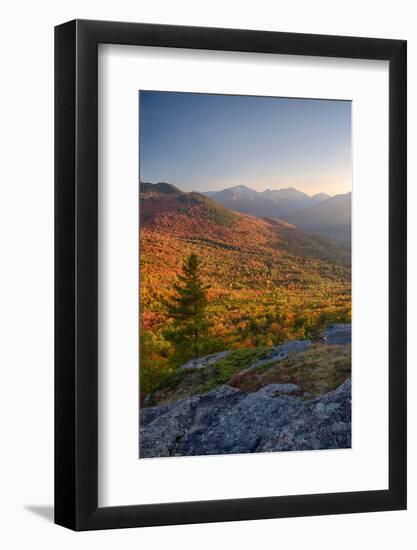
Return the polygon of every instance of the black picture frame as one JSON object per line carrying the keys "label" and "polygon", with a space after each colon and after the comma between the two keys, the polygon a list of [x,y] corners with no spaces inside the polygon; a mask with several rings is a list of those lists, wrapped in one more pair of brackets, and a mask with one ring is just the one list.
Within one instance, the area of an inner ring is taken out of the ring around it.
{"label": "black picture frame", "polygon": [[[206,28],[79,20],[74,20],[55,27],[55,523],[76,530],[86,530],[317,515],[406,509],[406,41],[212,28]],[[111,507],[98,507],[98,313],[98,43],[167,47],[381,60],[389,61],[389,488],[385,490],[238,499]]]}

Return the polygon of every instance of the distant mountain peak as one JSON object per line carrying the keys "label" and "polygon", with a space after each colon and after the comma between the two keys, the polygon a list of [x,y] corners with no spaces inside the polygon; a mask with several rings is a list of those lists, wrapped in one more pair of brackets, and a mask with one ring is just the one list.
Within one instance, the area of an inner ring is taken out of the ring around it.
{"label": "distant mountain peak", "polygon": [[275,197],[290,199],[304,199],[309,196],[305,193],[300,191],[293,187],[286,187],[288,188],[272,189],[267,189],[261,193],[268,196]]}
{"label": "distant mountain peak", "polygon": [[243,184],[240,185],[238,185],[231,187],[227,188],[221,191],[217,191],[220,193],[226,192],[229,193],[236,193],[242,195],[249,196],[257,193],[258,192],[254,190]]}
{"label": "distant mountain peak", "polygon": [[312,204],[317,204],[326,201],[331,198],[331,196],[325,193],[322,192],[315,194],[309,198]]}
{"label": "distant mountain peak", "polygon": [[241,185],[234,186],[228,189],[235,190],[241,190],[250,191],[254,191],[254,190],[243,184],[239,184]]}
{"label": "distant mountain peak", "polygon": [[306,194],[292,187],[277,189],[267,189],[261,192],[252,189],[246,185],[243,184],[217,191],[210,191],[202,194],[210,197],[227,208],[241,212],[251,214],[260,217],[284,218],[299,210],[306,208],[328,198],[327,195],[322,194],[313,199]]}
{"label": "distant mountain peak", "polygon": [[320,192],[320,193],[313,194],[311,198],[319,198],[324,200],[325,199],[330,198],[330,195],[326,194],[327,193]]}

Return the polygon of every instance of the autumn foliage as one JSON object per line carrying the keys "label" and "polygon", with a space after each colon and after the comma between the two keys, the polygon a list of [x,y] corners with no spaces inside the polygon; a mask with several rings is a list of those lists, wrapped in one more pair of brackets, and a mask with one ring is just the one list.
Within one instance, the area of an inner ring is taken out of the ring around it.
{"label": "autumn foliage", "polygon": [[[184,193],[169,184],[141,184],[140,203],[140,290],[141,394],[146,394],[155,389],[164,377],[170,375],[182,359],[231,348],[252,348],[275,345],[290,339],[318,336],[330,322],[350,322],[351,300],[350,248],[343,243],[316,235],[306,233],[278,219],[259,218],[230,211],[206,197],[196,193]],[[199,287],[204,296],[204,314],[199,320],[203,329],[195,347],[186,345],[187,353],[181,355],[177,339],[185,336],[180,322],[181,290],[187,287],[187,274],[184,268],[192,257],[196,258]]]}

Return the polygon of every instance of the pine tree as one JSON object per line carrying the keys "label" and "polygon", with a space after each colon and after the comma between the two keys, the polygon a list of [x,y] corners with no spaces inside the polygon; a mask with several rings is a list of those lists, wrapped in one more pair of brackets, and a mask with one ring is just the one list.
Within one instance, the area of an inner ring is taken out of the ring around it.
{"label": "pine tree", "polygon": [[178,275],[178,281],[174,286],[176,293],[170,302],[166,302],[167,312],[172,321],[172,327],[165,333],[164,337],[174,345],[175,352],[173,358],[174,362],[180,362],[199,355],[203,352],[210,326],[206,315],[207,299],[207,290],[211,287],[202,283],[200,272],[201,262],[196,254],[192,253],[185,259],[182,269],[182,274]]}

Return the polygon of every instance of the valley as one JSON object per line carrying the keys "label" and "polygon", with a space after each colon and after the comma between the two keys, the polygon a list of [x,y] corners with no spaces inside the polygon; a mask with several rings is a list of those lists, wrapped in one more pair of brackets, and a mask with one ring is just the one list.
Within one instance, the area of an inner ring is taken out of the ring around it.
{"label": "valley", "polygon": [[[349,323],[351,314],[350,246],[345,242],[302,230],[283,220],[273,217],[259,217],[230,210],[206,195],[195,193],[185,193],[167,183],[154,184],[140,183],[140,239],[141,391],[142,400],[160,386],[166,377],[176,372],[181,362],[174,357],[173,345],[165,335],[172,321],[167,312],[166,304],[175,294],[175,285],[186,258],[195,253],[201,261],[201,280],[208,286],[206,314],[210,324],[210,330],[201,347],[201,355],[227,350],[254,350],[281,344],[288,341],[307,338],[320,338],[327,325],[334,323]],[[328,199],[322,198],[317,204],[324,204]]]}

